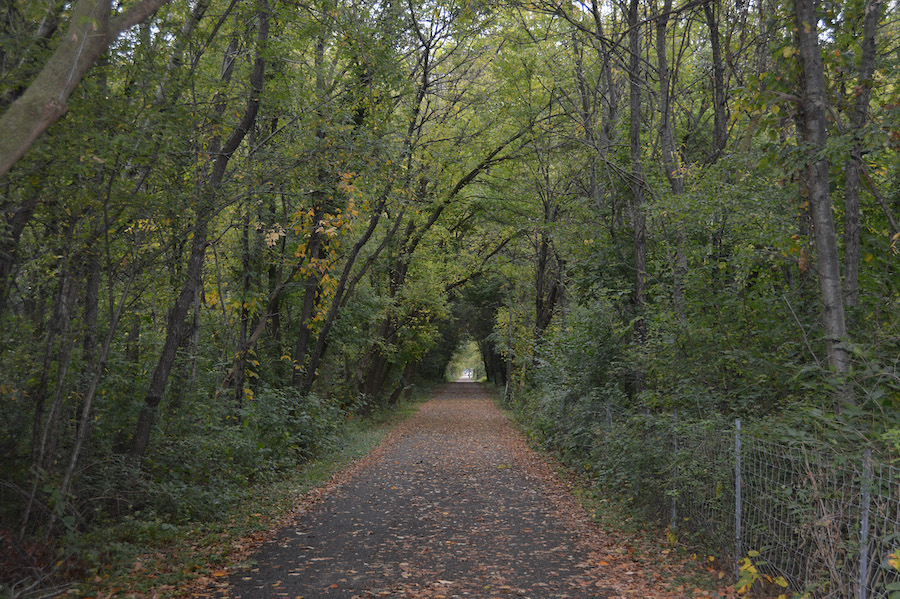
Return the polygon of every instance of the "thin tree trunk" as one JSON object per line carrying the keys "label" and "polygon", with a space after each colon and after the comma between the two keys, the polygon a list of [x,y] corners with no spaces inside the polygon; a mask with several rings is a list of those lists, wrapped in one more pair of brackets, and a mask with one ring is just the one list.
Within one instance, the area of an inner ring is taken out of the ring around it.
{"label": "thin tree trunk", "polygon": [[100,295],[100,281],[101,277],[100,264],[97,256],[92,250],[88,248],[85,263],[86,274],[84,296],[84,336],[82,346],[86,368],[92,369],[96,355],[98,340],[98,319]]}
{"label": "thin tree trunk", "polygon": [[[643,345],[646,335],[646,325],[643,319],[646,301],[646,282],[647,272],[646,249],[646,219],[643,206],[645,193],[641,141],[641,107],[642,103],[641,84],[641,58],[639,18],[639,0],[630,0],[628,13],[629,41],[629,64],[628,68],[629,84],[630,129],[629,140],[631,164],[630,184],[632,193],[634,276],[633,303],[636,314],[635,327],[635,336],[638,343]],[[638,381],[638,388],[643,384]]]}
{"label": "thin tree trunk", "polygon": [[845,213],[844,236],[844,305],[849,306],[857,306],[859,297],[858,281],[860,254],[860,178],[862,166],[862,133],[867,121],[877,53],[876,46],[876,38],[883,0],[869,0],[866,4],[863,25],[862,51],[857,85],[858,93],[850,118],[850,126],[853,139],[849,157],[845,163]]}
{"label": "thin tree trunk", "polygon": [[138,364],[140,357],[140,317],[136,314],[132,314],[130,318],[131,322],[126,342],[125,351],[125,360],[133,364]]}
{"label": "thin tree trunk", "polygon": [[[357,240],[348,256],[339,280],[332,303],[326,316],[321,330],[318,335],[303,379],[300,388],[301,395],[307,395],[311,390],[317,376],[317,369],[324,355],[328,335],[337,317],[339,310],[342,305],[345,292],[349,295],[353,290],[348,288],[350,275],[359,253],[369,240],[376,229],[385,205],[386,193],[374,209],[367,228],[361,237]],[[364,263],[363,272],[367,269],[371,262]]]}
{"label": "thin tree trunk", "polygon": [[307,246],[308,271],[303,286],[304,292],[303,301],[299,318],[300,328],[294,347],[292,385],[298,390],[302,387],[305,374],[307,370],[307,353],[309,341],[312,333],[312,318],[316,309],[320,292],[321,273],[318,269],[318,263],[324,259],[323,250],[323,235],[320,231],[321,227],[318,223],[324,215],[324,209],[318,208],[315,213],[311,227],[309,242]]}
{"label": "thin tree trunk", "polygon": [[174,387],[171,392],[171,397],[167,411],[170,416],[176,415],[182,408],[185,397],[189,397],[193,392],[196,383],[198,351],[200,336],[200,310],[202,302],[202,284],[195,295],[191,311],[190,322],[187,326],[187,332],[176,350],[176,359],[177,367]]}
{"label": "thin tree trunk", "polygon": [[207,244],[207,230],[206,215],[202,213],[197,216],[198,221],[194,229],[190,255],[188,261],[185,278],[182,288],[168,316],[165,342],[152,375],[136,427],[129,455],[135,461],[141,461],[148,446],[157,408],[161,401],[177,354],[177,350],[189,332],[189,327],[186,317],[201,284],[202,270]]}
{"label": "thin tree trunk", "polygon": [[67,266],[63,265],[57,298],[54,307],[53,313],[47,326],[46,344],[41,373],[37,386],[30,392],[34,406],[32,429],[32,449],[31,454],[33,467],[41,467],[43,457],[41,443],[41,432],[44,419],[44,404],[47,398],[50,371],[56,351],[57,338],[68,333],[71,322],[71,316],[76,288],[72,274],[67,271]]}
{"label": "thin tree trunk", "polygon": [[202,282],[202,270],[207,244],[207,220],[213,209],[213,203],[223,180],[228,163],[256,120],[263,86],[266,62],[264,56],[269,29],[268,0],[257,0],[258,29],[256,55],[250,78],[251,91],[242,118],[219,151],[211,154],[216,156],[207,182],[202,191],[201,207],[198,211],[185,278],[181,291],[169,314],[165,342],[156,366],[153,372],[139,417],[129,455],[132,460],[141,461],[148,446],[155,413],[163,395],[174,362],[177,349],[190,329],[185,320]]}
{"label": "thin tree trunk", "polygon": [[4,207],[4,213],[11,211],[12,215],[4,225],[0,234],[0,276],[0,317],[4,313],[13,284],[13,275],[17,259],[19,241],[30,219],[40,202],[42,190],[39,186],[28,190],[28,195],[26,201],[18,206]]}
{"label": "thin tree trunk", "polygon": [[[542,230],[539,234],[538,255],[535,277],[536,290],[535,297],[535,342],[539,343],[543,334],[549,326],[553,318],[553,314],[560,297],[560,279],[559,264],[556,269],[551,267],[551,249],[552,241],[546,231]],[[544,212],[545,224],[549,226],[555,221],[554,210],[545,201]],[[536,354],[535,360],[539,359]]]}
{"label": "thin tree trunk", "polygon": [[[712,145],[712,154],[710,162],[714,162],[725,149],[727,142],[727,104],[725,94],[725,65],[721,55],[721,47],[719,27],[716,12],[717,2],[713,0],[703,5],[706,22],[709,33],[713,73],[713,101],[714,123]],[[671,1],[666,2],[671,7]]]}
{"label": "thin tree trunk", "polygon": [[[589,195],[593,209],[599,208],[601,200],[598,176],[598,155],[601,149],[595,125],[596,113],[596,107],[593,101],[584,73],[582,50],[578,40],[577,32],[573,31],[572,35],[575,58],[575,73],[580,103],[580,110],[579,119],[584,128],[585,134],[585,142],[590,149],[589,186]],[[608,58],[602,65],[604,81]],[[609,142],[605,142],[603,146],[604,150]]]}
{"label": "thin tree trunk", "polygon": [[[123,290],[118,307],[110,317],[109,329],[99,354],[94,376],[83,401],[81,413],[78,417],[78,426],[68,463],[59,488],[59,497],[67,498],[73,481],[81,450],[89,435],[92,418],[93,402],[96,397],[100,383],[105,374],[107,360],[116,329],[123,313],[135,274],[132,273]],[[51,514],[45,533],[45,538],[49,538],[52,533],[59,518],[64,512],[66,506],[62,502]]]}
{"label": "thin tree trunk", "polygon": [[243,404],[244,396],[244,386],[248,347],[249,312],[247,305],[250,283],[250,244],[249,240],[250,218],[249,208],[247,208],[244,215],[241,240],[242,262],[240,323],[238,337],[236,356],[234,364],[234,403],[238,408]]}
{"label": "thin tree trunk", "polygon": [[[306,255],[308,266],[303,286],[304,292],[299,321],[300,330],[294,345],[292,384],[298,391],[304,386],[303,381],[306,376],[308,347],[312,334],[312,321],[321,293],[320,287],[323,274],[317,264],[325,259],[327,239],[324,234],[322,224],[327,208],[328,196],[334,185],[333,181],[334,177],[325,164],[320,164],[317,170],[313,206],[314,213],[310,227],[310,233]],[[317,113],[318,124],[316,134],[317,142],[324,148],[327,133],[325,127],[326,118],[323,111],[329,95],[325,71],[325,38],[321,34],[316,41],[315,52],[316,94],[318,108]],[[322,156],[323,161],[328,157],[324,152]]]}
{"label": "thin tree trunk", "polygon": [[[827,156],[827,100],[824,67],[818,40],[816,0],[793,0],[803,75],[804,130],[806,144],[809,148],[807,174],[809,201],[815,241],[826,346],[829,366],[839,378],[846,376],[850,370],[850,354],[846,345],[847,337],[840,271],[840,262],[829,188],[829,162]],[[840,410],[841,403],[852,403],[849,387],[845,384],[835,407]]]}
{"label": "thin tree trunk", "polygon": [[[659,95],[659,131],[663,166],[673,194],[681,197],[686,190],[675,146],[673,129],[671,122],[671,85],[667,53],[667,25],[672,6],[672,0],[665,0],[662,11],[656,18],[656,33],[657,67],[660,90]],[[686,321],[685,288],[684,280],[688,269],[687,261],[685,225],[682,218],[676,214],[675,230],[675,263],[673,271],[673,306],[677,317],[682,324]]]}
{"label": "thin tree trunk", "polygon": [[[63,373],[63,363],[67,371],[71,350],[71,342],[69,338],[69,330],[71,322],[71,313],[77,289],[72,276],[67,271],[67,267],[63,266],[57,297],[47,330],[46,346],[39,380],[35,389],[31,390],[34,413],[32,418],[31,465],[32,488],[20,522],[19,536],[24,537],[28,529],[31,514],[42,480],[41,471],[46,467],[46,449],[53,426],[52,421],[58,406],[54,401],[49,414],[45,414],[45,403],[47,399],[50,373],[54,356],[58,362],[58,373]],[[64,337],[60,343],[57,350],[57,337]],[[56,397],[61,397],[58,388]]]}

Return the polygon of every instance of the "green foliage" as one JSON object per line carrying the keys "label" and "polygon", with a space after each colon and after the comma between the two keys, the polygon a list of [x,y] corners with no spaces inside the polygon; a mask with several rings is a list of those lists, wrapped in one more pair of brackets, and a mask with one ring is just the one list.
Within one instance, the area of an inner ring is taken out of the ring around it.
{"label": "green foliage", "polygon": [[101,594],[104,589],[128,588],[134,591],[157,589],[162,585],[178,584],[210,573],[229,564],[228,548],[274,525],[295,509],[297,496],[326,481],[338,471],[366,453],[380,441],[395,422],[414,413],[407,404],[394,411],[376,413],[369,419],[344,420],[339,429],[341,443],[324,450],[314,459],[284,469],[267,480],[259,479],[241,493],[242,501],[217,506],[218,518],[207,521],[192,520],[180,522],[152,511],[127,513],[84,534],[68,540],[67,550],[74,553],[92,575],[79,586],[83,595]]}
{"label": "green foliage", "polygon": [[161,438],[147,456],[142,481],[146,488],[143,499],[135,508],[157,514],[173,522],[180,522],[215,519],[235,502],[244,499],[249,489],[256,483],[270,481],[334,446],[346,414],[332,402],[322,400],[315,396],[300,397],[292,390],[262,388],[235,416],[225,416],[222,421],[207,420],[193,427],[193,432],[182,431]]}
{"label": "green foliage", "polygon": [[[736,416],[763,423],[771,436],[788,443],[833,446],[864,443],[896,455],[900,388],[896,209],[900,112],[893,55],[879,54],[872,82],[858,80],[866,3],[856,0],[819,6],[829,99],[829,183],[839,230],[847,218],[845,162],[855,152],[864,158],[858,306],[847,306],[853,371],[840,381],[828,371],[805,181],[808,158],[802,135],[801,72],[789,3],[719,3],[709,23],[699,5],[674,14],[668,24],[671,106],[662,115],[657,56],[641,64],[636,146],[632,146],[626,47],[606,42],[626,35],[622,15],[539,1],[528,12],[468,3],[347,3],[271,4],[259,114],[219,180],[209,183],[222,146],[242,120],[256,45],[256,4],[213,0],[201,20],[190,23],[192,3],[168,3],[144,26],[121,36],[67,103],[68,112],[3,181],[0,213],[0,527],[14,528],[33,497],[28,531],[42,534],[59,514],[63,536],[125,518],[174,526],[214,520],[262,481],[272,481],[334,443],[346,414],[374,410],[411,385],[413,373],[437,379],[479,355],[486,378],[510,391],[507,398],[538,436],[603,484],[634,497],[676,470],[698,497],[715,489],[721,468],[672,450],[671,441],[696,426],[709,431]],[[19,1],[0,26],[0,106],[7,106],[39,69],[68,18],[68,5]],[[182,324],[168,322],[187,279],[191,242],[204,230],[207,237],[198,290]],[[333,307],[337,309],[311,395],[299,397],[292,387]],[[146,456],[131,456],[138,419],[145,408],[154,420]],[[659,141],[666,122],[674,133],[677,170],[666,173]],[[848,127],[863,88],[873,93],[863,127]],[[152,374],[172,358],[162,396],[147,396]],[[896,25],[880,15],[877,45],[896,36]],[[715,141],[715,108],[724,109],[724,146]],[[61,490],[71,456],[78,462],[67,497]],[[169,529],[135,525],[136,542]],[[644,21],[635,28],[647,48],[656,29]],[[376,218],[374,233],[351,261],[351,250]],[[40,22],[60,24],[45,40],[34,35]],[[336,298],[342,271],[349,266],[344,298]],[[717,65],[711,42],[715,31],[723,48]],[[638,274],[637,249],[642,245],[647,264]],[[82,410],[96,378],[92,409]],[[849,388],[853,401],[834,401]]]}

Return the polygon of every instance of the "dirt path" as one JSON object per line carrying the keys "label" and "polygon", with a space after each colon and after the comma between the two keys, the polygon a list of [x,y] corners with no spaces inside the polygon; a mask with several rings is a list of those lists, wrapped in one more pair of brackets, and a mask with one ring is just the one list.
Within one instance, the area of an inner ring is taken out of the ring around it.
{"label": "dirt path", "polygon": [[411,419],[399,427],[354,472],[312,504],[255,555],[256,567],[232,574],[222,595],[236,599],[361,597],[511,597],[552,598],[679,597],[690,596],[630,557],[630,551],[601,534],[588,520],[548,466],[530,450],[480,386],[474,383],[455,383],[446,386]]}

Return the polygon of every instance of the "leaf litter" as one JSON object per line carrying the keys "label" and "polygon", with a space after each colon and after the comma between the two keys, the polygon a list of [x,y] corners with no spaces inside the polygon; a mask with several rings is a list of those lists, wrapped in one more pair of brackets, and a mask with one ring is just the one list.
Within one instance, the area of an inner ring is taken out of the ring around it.
{"label": "leaf litter", "polygon": [[186,596],[255,599],[270,597],[335,598],[403,597],[412,599],[526,597],[534,599],[727,597],[733,589],[705,590],[681,582],[697,572],[696,563],[660,546],[646,546],[646,540],[598,527],[551,465],[535,452],[496,407],[484,389],[475,383],[450,383],[411,418],[394,429],[377,448],[323,485],[299,498],[297,509],[266,536],[242,541],[231,557],[250,566],[233,570],[226,579],[221,571],[187,591]]}

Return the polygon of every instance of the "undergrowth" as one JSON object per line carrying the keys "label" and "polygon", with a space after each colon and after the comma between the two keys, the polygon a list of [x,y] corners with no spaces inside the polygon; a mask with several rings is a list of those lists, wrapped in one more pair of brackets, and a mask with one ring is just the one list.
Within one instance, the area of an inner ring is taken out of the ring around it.
{"label": "undergrowth", "polygon": [[670,582],[695,590],[712,592],[733,578],[733,568],[705,550],[703,545],[684,535],[676,535],[668,528],[648,518],[631,493],[614,493],[608,485],[598,484],[595,462],[572,451],[570,446],[560,444],[541,427],[542,423],[530,418],[521,410],[504,402],[503,389],[494,389],[493,394],[497,405],[529,441],[529,445],[554,467],[559,477],[564,480],[582,508],[589,514],[592,522],[605,532],[629,539],[629,549],[642,555],[647,561],[654,562],[661,566],[667,563],[676,563],[679,574]]}
{"label": "undergrowth", "polygon": [[225,568],[247,558],[245,552],[288,516],[296,506],[298,497],[323,483],[374,448],[397,423],[415,413],[416,405],[425,398],[424,391],[410,402],[360,418],[349,419],[336,434],[339,440],[295,468],[282,470],[282,476],[269,478],[254,485],[241,501],[232,502],[212,519],[196,519],[174,524],[151,513],[130,514],[114,524],[97,529],[73,539],[71,550],[79,554],[88,566],[84,580],[69,590],[69,597],[115,597],[136,598],[152,593],[154,597],[182,596],[184,587],[193,584],[207,584],[225,575]]}

